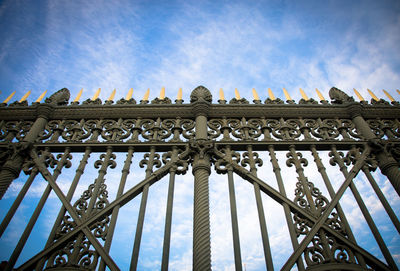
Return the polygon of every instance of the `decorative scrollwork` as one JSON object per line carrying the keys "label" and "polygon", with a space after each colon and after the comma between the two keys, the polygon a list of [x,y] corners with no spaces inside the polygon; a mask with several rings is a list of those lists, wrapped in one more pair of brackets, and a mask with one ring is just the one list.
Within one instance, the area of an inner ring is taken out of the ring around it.
{"label": "decorative scrollwork", "polygon": [[243,158],[241,162],[241,164],[243,167],[250,166],[250,168],[257,166],[261,167],[263,164],[263,162],[261,158],[259,158],[259,154],[256,152],[249,152],[247,151],[242,154]]}
{"label": "decorative scrollwork", "polygon": [[28,105],[28,104],[27,100],[25,100],[21,102],[17,101],[13,102],[14,103],[9,104],[9,107],[27,107]]}
{"label": "decorative scrollwork", "polygon": [[95,251],[91,244],[87,239],[86,236],[83,241],[79,243],[79,251],[78,258],[77,263],[78,261],[78,266],[84,268],[88,270],[94,270],[97,265],[98,260],[99,256],[97,251]]}
{"label": "decorative scrollwork", "polygon": [[172,103],[171,99],[170,99],[167,97],[166,97],[162,99],[161,99],[157,97],[158,98],[153,99],[151,102],[151,104],[170,104]]}
{"label": "decorative scrollwork", "polygon": [[180,149],[176,148],[172,151],[168,151],[162,155],[162,160],[163,164],[174,163],[174,168],[173,168],[176,174],[181,175],[179,174],[184,174],[187,172],[189,163],[192,157],[188,156],[182,157],[182,155],[185,152]]}
{"label": "decorative scrollwork", "polygon": [[109,216],[106,216],[102,219],[100,219],[90,227],[93,233],[96,238],[101,238],[102,240],[106,240],[106,237],[108,233],[109,226],[110,220]]}
{"label": "decorative scrollwork", "polygon": [[155,166],[156,168],[160,168],[162,164],[160,159],[160,155],[157,153],[155,153],[153,157],[151,157],[151,153],[146,153],[145,152],[144,157],[139,163],[139,165],[142,169],[143,168],[146,166],[149,168],[151,168]]}
{"label": "decorative scrollwork", "polygon": [[249,101],[247,99],[243,98],[239,99],[233,98],[229,101],[229,104],[249,104]]}
{"label": "decorative scrollwork", "polygon": [[338,128],[337,130],[337,123],[335,120],[331,119],[327,119],[321,120],[319,117],[316,122],[311,131],[312,135],[322,140],[334,140],[338,138],[338,137],[340,133]]}
{"label": "decorative scrollwork", "polygon": [[115,103],[118,104],[136,104],[136,100],[133,98],[129,98],[131,99],[127,100],[123,98],[119,100]]}
{"label": "decorative scrollwork", "polygon": [[19,130],[17,134],[16,135],[16,139],[20,141],[22,141],[25,137],[31,128],[33,124],[33,122],[31,121],[21,121],[19,124]]}
{"label": "decorative scrollwork", "polygon": [[266,104],[284,104],[284,101],[278,98],[271,100],[273,99],[268,98],[263,102]]}
{"label": "decorative scrollwork", "polygon": [[117,120],[119,121],[111,120],[105,120],[102,122],[102,126],[101,135],[106,141],[121,141],[129,137],[130,133],[124,129],[123,128],[122,123],[122,119]]}
{"label": "decorative scrollwork", "polygon": [[258,138],[261,134],[261,130],[260,127],[262,126],[262,122],[258,119],[251,119],[248,121],[243,117],[240,121],[236,120],[228,120],[228,124],[232,129],[232,135],[237,138],[243,140],[254,140]]}
{"label": "decorative scrollwork", "polygon": [[84,216],[88,208],[88,200],[92,197],[94,188],[94,184],[90,184],[88,188],[84,191],[79,199],[75,202],[73,206],[79,216],[82,217]]}
{"label": "decorative scrollwork", "polygon": [[322,264],[327,261],[326,252],[324,246],[321,241],[321,237],[317,233],[313,238],[308,247],[305,249],[304,254],[305,259],[308,266],[311,266],[315,265]]}
{"label": "decorative scrollwork", "polygon": [[300,124],[298,120],[292,119],[287,119],[286,121],[281,118],[279,122],[276,127],[272,127],[276,129],[273,129],[272,134],[277,138],[283,140],[294,140],[298,139],[301,135],[300,129]]}
{"label": "decorative scrollwork", "polygon": [[219,150],[215,148],[213,157],[212,158],[214,162],[216,172],[219,174],[226,174],[228,170],[232,170],[232,166],[231,165],[232,163],[239,164],[240,162],[240,158],[241,158],[239,153],[232,150],[231,150],[230,146],[227,146],[227,147],[220,149]]}
{"label": "decorative scrollwork", "polygon": [[317,101],[312,98],[306,100],[305,99],[301,99],[299,102],[299,104],[318,104],[318,101]]}
{"label": "decorative scrollwork", "polygon": [[94,100],[90,99],[88,99],[82,102],[82,105],[100,105],[102,104],[102,100],[99,98],[98,98]]}
{"label": "decorative scrollwork", "polygon": [[86,138],[90,137],[90,133],[86,132],[83,128],[84,123],[83,120],[79,122],[74,120],[68,120],[64,122],[65,129],[61,135],[64,140],[71,142],[79,142]]}

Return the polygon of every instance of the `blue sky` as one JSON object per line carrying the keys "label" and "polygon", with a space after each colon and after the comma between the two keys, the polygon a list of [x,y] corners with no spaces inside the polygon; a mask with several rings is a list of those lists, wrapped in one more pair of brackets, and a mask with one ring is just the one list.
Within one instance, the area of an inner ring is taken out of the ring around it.
{"label": "blue sky", "polygon": [[28,90],[34,91],[29,101],[35,100],[43,90],[54,91],[66,86],[74,95],[83,87],[85,98],[91,97],[97,88],[102,88],[101,98],[106,99],[113,89],[117,88],[117,97],[124,97],[130,87],[134,88],[134,97],[139,101],[148,87],[151,91],[151,97],[156,97],[161,87],[166,86],[167,96],[174,98],[179,87],[183,87],[184,97],[189,97],[190,91],[199,84],[208,87],[216,97],[219,88],[223,88],[228,98],[233,96],[234,87],[238,88],[242,96],[252,99],[250,89],[256,87],[261,97],[265,97],[268,86],[281,98],[283,86],[295,97],[299,97],[298,88],[302,87],[311,97],[315,97],[314,89],[319,88],[326,96],[330,87],[336,86],[350,93],[354,87],[367,97],[366,88],[370,88],[382,97],[382,88],[397,96],[395,89],[399,88],[400,57],[399,52],[400,30],[399,1],[306,1],[298,2],[282,1],[222,2],[159,1],[37,1],[30,3],[19,1],[3,1],[0,11],[0,88],[2,99],[15,90],[17,100]]}
{"label": "blue sky", "polygon": [[[12,101],[19,99],[29,90],[33,90],[28,102],[33,102],[46,89],[51,93],[64,87],[69,88],[74,99],[80,89],[85,89],[81,100],[90,98],[98,88],[103,89],[99,97],[106,100],[113,89],[117,89],[116,99],[124,97],[130,87],[134,89],[133,97],[139,101],[150,87],[150,100],[158,96],[161,87],[165,87],[167,96],[174,100],[179,88],[183,88],[183,98],[188,103],[191,90],[200,85],[207,86],[217,101],[219,88],[224,88],[226,100],[234,97],[234,89],[238,88],[242,97],[252,100],[251,89],[255,88],[263,101],[267,96],[267,88],[271,88],[277,97],[284,98],[281,88],[285,87],[296,101],[301,98],[298,89],[303,88],[310,97],[317,98],[314,89],[319,88],[327,99],[330,87],[335,86],[351,94],[354,87],[368,100],[367,87],[384,99],[382,89],[388,90],[398,101],[400,96],[396,91],[400,86],[400,1],[250,1],[147,1],[38,1],[0,1],[0,103],[13,91],[17,92]],[[190,192],[193,188],[190,174],[178,181],[174,215],[173,236],[176,240],[171,251],[171,270],[191,269],[191,217]],[[226,183],[215,181],[211,183],[211,208],[216,214],[211,216],[213,239],[213,265],[216,270],[230,270],[233,264],[230,228],[221,222],[229,218],[227,201],[219,202],[219,193],[227,193]],[[147,216],[155,219],[146,221],[142,254],[139,264],[142,270],[158,270],[160,246],[162,240],[164,207],[156,197],[166,197],[167,181],[154,185],[154,195],[149,198],[149,210],[163,210]],[[247,200],[243,195],[243,202],[238,202],[238,212],[250,216],[244,221],[238,221],[241,232],[243,261],[249,270],[263,270],[262,253],[259,241],[252,233],[257,230],[256,213],[246,213]],[[5,258],[25,220],[29,217],[46,183],[37,181],[0,244],[3,248],[1,256]],[[34,232],[38,239],[30,239],[21,257],[21,261],[30,257],[45,240],[46,225],[57,215],[58,200],[52,194]],[[382,221],[381,226],[399,264],[400,259],[399,236],[388,224],[370,188],[360,182],[360,189],[368,199],[373,215]],[[123,238],[133,234],[139,199],[135,199],[125,210],[132,220],[122,220],[115,244],[128,252],[132,249],[133,239]],[[366,240],[369,235],[350,196],[345,199],[361,240]],[[23,180],[15,182],[1,204],[0,218],[4,217],[6,207],[10,205]],[[288,240],[281,224],[269,225],[274,235],[272,242],[277,245]],[[379,179],[396,211],[400,213],[400,203],[392,189],[383,178]],[[277,249],[274,253],[278,268],[291,251]],[[253,194],[249,186],[237,182],[237,194]],[[121,256],[113,245],[111,252],[118,263],[125,264],[126,256]],[[369,238],[364,245],[377,252],[377,245]],[[79,188],[81,193],[91,181],[89,177]],[[289,198],[293,196],[294,183],[287,189]],[[130,186],[144,176],[132,177]],[[110,184],[110,194],[115,195],[116,187]],[[274,206],[272,201],[265,196],[264,203]],[[275,219],[267,210],[267,219]],[[118,168],[113,171],[118,176]]]}

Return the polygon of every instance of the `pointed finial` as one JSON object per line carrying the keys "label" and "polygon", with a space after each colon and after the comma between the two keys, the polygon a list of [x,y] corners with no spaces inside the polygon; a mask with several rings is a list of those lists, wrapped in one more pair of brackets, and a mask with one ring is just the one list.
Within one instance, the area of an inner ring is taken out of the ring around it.
{"label": "pointed finial", "polygon": [[41,101],[44,97],[47,92],[47,90],[45,90],[39,97],[36,101],[36,103],[40,103]]}
{"label": "pointed finial", "polygon": [[159,99],[163,100],[165,97],[165,87],[161,87],[163,88],[161,89]]}
{"label": "pointed finial", "polygon": [[126,100],[130,100],[132,98],[133,94],[133,88],[130,88],[126,96]]}
{"label": "pointed finial", "polygon": [[286,100],[292,100],[292,99],[289,94],[287,90],[284,88],[283,89],[283,90]]}
{"label": "pointed finial", "polygon": [[78,94],[73,102],[79,102],[79,100],[83,92],[83,87],[79,92]]}
{"label": "pointed finial", "polygon": [[182,100],[182,88],[179,88],[177,96],[177,100]]}
{"label": "pointed finial", "polygon": [[326,101],[321,92],[316,88],[315,90],[316,90],[318,96],[321,101]]}
{"label": "pointed finial", "polygon": [[306,94],[303,90],[302,88],[299,88],[302,98],[307,101],[308,100],[309,100],[308,96]]}
{"label": "pointed finial", "polygon": [[379,100],[375,94],[369,89],[367,89],[368,92],[375,101],[379,101]]}
{"label": "pointed finial", "polygon": [[255,88],[252,88],[252,92],[253,94],[254,100],[259,101],[260,99],[257,92],[256,92]]}
{"label": "pointed finial", "polygon": [[225,101],[224,93],[222,88],[220,88],[219,93],[219,100],[223,101],[224,99]]}
{"label": "pointed finial", "polygon": [[238,100],[242,99],[241,98],[238,90],[237,89],[236,87],[235,89],[235,98]]}
{"label": "pointed finial", "polygon": [[399,95],[400,95],[400,90],[398,89],[396,90]]}
{"label": "pointed finial", "polygon": [[276,98],[271,89],[272,88],[268,88],[268,93],[271,100],[275,100]]}
{"label": "pointed finial", "polygon": [[20,100],[19,102],[21,103],[22,102],[26,100],[31,93],[31,90],[29,90]]}
{"label": "pointed finial", "polygon": [[149,97],[150,90],[149,87],[144,95],[142,100],[144,101],[148,101]]}
{"label": "pointed finial", "polygon": [[15,95],[16,91],[12,92],[3,102],[4,103],[8,103],[14,95]]}
{"label": "pointed finial", "polygon": [[387,97],[388,97],[391,102],[395,101],[393,97],[385,90],[383,88],[383,91]]}
{"label": "pointed finial", "polygon": [[101,91],[101,88],[99,88],[96,92],[92,98],[93,101],[97,99],[98,98]]}
{"label": "pointed finial", "polygon": [[111,94],[107,100],[108,101],[113,101],[116,93],[116,89],[114,89]]}
{"label": "pointed finial", "polygon": [[359,98],[360,101],[365,101],[361,94],[354,88],[353,89],[353,90],[358,98]]}

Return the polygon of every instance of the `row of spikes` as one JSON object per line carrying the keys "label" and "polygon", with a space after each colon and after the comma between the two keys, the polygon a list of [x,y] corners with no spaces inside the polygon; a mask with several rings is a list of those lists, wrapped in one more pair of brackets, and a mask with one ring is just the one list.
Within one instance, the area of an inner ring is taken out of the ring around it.
{"label": "row of spikes", "polygon": [[[305,100],[310,100],[304,90],[300,88],[301,97]],[[96,100],[99,96],[102,88],[99,88],[90,100]],[[162,87],[160,92],[159,99],[163,100],[165,97],[165,87]],[[268,88],[268,95],[271,100],[275,100],[276,98],[274,94],[270,88]],[[28,98],[31,93],[30,89],[18,102],[23,102]],[[2,102],[6,104],[9,102],[16,92],[14,91]],[[133,95],[133,88],[131,88],[126,96],[125,100],[130,100]],[[292,100],[292,99],[287,90],[284,87],[283,90],[286,100]],[[35,102],[40,103],[47,93],[46,89],[39,97]],[[326,100],[320,91],[316,88],[316,92],[318,96],[321,101],[326,101]],[[360,101],[366,101],[357,90],[353,89],[356,95]],[[260,101],[258,94],[254,88],[252,90],[254,100]],[[224,93],[222,87],[219,92],[219,100],[225,100]],[[82,88],[73,102],[79,102],[80,99],[83,92]],[[107,101],[113,101],[116,93],[116,89],[114,89]],[[150,92],[148,88],[142,100],[144,101],[148,101]],[[368,92],[374,100],[378,101],[379,100],[375,94],[369,89],[367,89]],[[395,101],[393,97],[385,90],[383,90],[384,94],[388,97],[391,102]],[[182,100],[182,88],[179,88],[177,98],[177,100]],[[241,99],[239,92],[235,87],[235,97],[238,101]],[[400,90],[397,89],[397,92],[400,96]]]}

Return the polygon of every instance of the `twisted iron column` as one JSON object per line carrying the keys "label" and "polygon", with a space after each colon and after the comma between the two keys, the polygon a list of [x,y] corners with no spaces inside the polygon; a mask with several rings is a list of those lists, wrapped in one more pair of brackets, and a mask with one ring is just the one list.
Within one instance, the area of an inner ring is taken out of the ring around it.
{"label": "twisted iron column", "polygon": [[378,165],[382,173],[387,176],[392,185],[399,196],[400,196],[400,172],[398,164],[393,157],[390,156],[386,151],[382,143],[378,140],[376,136],[372,131],[368,124],[362,116],[362,106],[359,104],[351,104],[348,109],[356,128],[360,135],[369,140],[372,150],[375,154],[378,162]]}
{"label": "twisted iron column", "polygon": [[209,193],[209,176],[211,171],[210,166],[210,156],[206,153],[212,146],[209,145],[207,141],[208,136],[207,131],[207,114],[212,99],[211,94],[205,87],[197,87],[191,94],[192,109],[196,119],[196,140],[190,145],[195,152],[192,172],[194,176],[194,195],[193,228],[193,264],[192,269],[195,271],[200,271],[211,270],[211,251],[210,228]]}
{"label": "twisted iron column", "polygon": [[39,104],[37,107],[37,118],[29,131],[22,142],[14,143],[9,143],[9,151],[10,155],[0,171],[0,200],[6,192],[12,181],[18,177],[22,169],[23,164],[26,158],[29,154],[32,144],[36,139],[40,132],[42,132],[52,112],[54,107],[49,104]]}
{"label": "twisted iron column", "polygon": [[208,180],[210,173],[210,166],[209,161],[210,157],[206,155],[201,158],[199,154],[196,154],[193,165],[194,185],[194,202],[193,225],[193,270],[197,271],[211,270],[211,254],[210,231],[209,195],[209,185]]}

